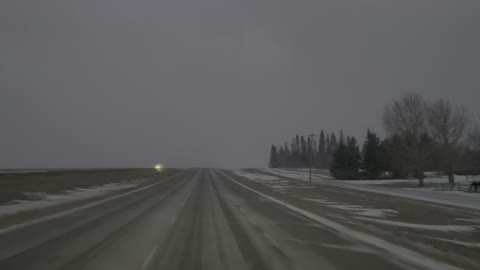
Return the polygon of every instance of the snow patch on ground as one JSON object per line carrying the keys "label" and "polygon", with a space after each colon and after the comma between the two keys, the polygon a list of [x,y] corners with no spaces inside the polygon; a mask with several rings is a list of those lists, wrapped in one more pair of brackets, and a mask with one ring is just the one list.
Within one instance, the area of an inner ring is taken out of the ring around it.
{"label": "snow patch on ground", "polygon": [[357,215],[372,217],[384,218],[389,216],[393,216],[397,214],[398,214],[398,212],[394,210],[390,209],[384,209],[366,208],[356,205],[329,205],[329,207],[350,211]]}
{"label": "snow patch on ground", "polygon": [[321,224],[337,231],[344,236],[358,240],[388,251],[393,256],[401,260],[415,265],[423,269],[427,269],[436,270],[440,269],[451,270],[459,270],[459,268],[434,260],[413,251],[388,242],[377,237],[353,230],[349,228],[325,218],[309,212],[272,197],[258,191],[238,182],[224,173],[223,174],[233,182],[240,186],[274,202],[284,206],[289,209],[296,212]]}
{"label": "snow patch on ground", "polygon": [[[325,170],[313,169],[312,172],[312,176],[321,177],[325,179],[335,179],[331,174],[329,170]],[[309,169],[301,168],[297,168],[299,169],[290,169],[287,171],[293,172],[291,173],[298,172],[304,173],[309,173]]]}
{"label": "snow patch on ground", "polygon": [[431,238],[433,239],[445,242],[448,242],[468,247],[476,248],[480,248],[480,243],[465,242],[461,241],[452,240],[441,238]]}
{"label": "snow patch on ground", "polygon": [[[418,181],[417,179],[390,179],[386,180],[353,180],[348,182],[352,184],[367,185],[381,185],[404,184],[413,184],[417,185]],[[430,178],[426,178],[425,177],[424,182],[426,185],[431,184],[447,184],[449,179],[445,176],[433,176]],[[465,184],[470,182],[463,176],[456,175],[455,179],[455,183],[460,184]]]}
{"label": "snow patch on ground", "polygon": [[465,218],[456,218],[456,220],[461,221],[469,222],[474,223],[480,223],[480,218],[469,219]]}
{"label": "snow patch on ground", "polygon": [[[309,181],[309,172],[307,171],[297,171],[281,169],[271,168],[267,168],[269,169],[260,169],[258,170],[262,172],[269,173],[291,178],[305,181]],[[312,180],[331,180],[334,179],[330,176],[318,173],[312,173]]]}
{"label": "snow patch on ground", "polygon": [[296,188],[296,186],[293,186],[289,185],[289,181],[281,178],[269,175],[267,175],[260,173],[251,173],[247,171],[243,170],[232,170],[232,173],[236,174],[238,176],[248,179],[252,181],[257,182],[268,185],[270,187],[275,190],[283,192],[287,189]]}
{"label": "snow patch on ground", "polygon": [[241,177],[243,177],[253,181],[260,182],[280,181],[281,180],[280,178],[269,175],[253,173],[248,172],[244,170],[232,170],[231,172]]}
{"label": "snow patch on ground", "polygon": [[471,226],[461,225],[437,225],[417,224],[409,223],[378,219],[359,217],[356,219],[373,222],[381,224],[394,226],[422,230],[428,230],[446,232],[472,232],[477,229]]}
{"label": "snow patch on ground", "polygon": [[[349,181],[328,179],[315,173],[312,177],[312,181],[317,184],[334,186],[344,188],[377,193],[387,195],[396,196],[420,200],[448,205],[457,206],[475,209],[480,209],[480,193],[473,193],[454,191],[440,191],[431,189],[419,188],[401,188],[393,186],[391,187],[378,185],[379,181],[383,181],[383,183],[397,183],[407,181],[411,182],[416,180],[376,180],[354,181]],[[280,169],[259,169],[263,172],[290,178],[304,181],[308,181],[308,173],[306,172],[295,171]],[[437,179],[433,178],[426,181],[447,183],[447,180],[443,178]],[[461,182],[466,177],[457,177],[457,182]]]}
{"label": "snow patch on ground", "polygon": [[337,209],[345,210],[351,212],[356,215],[371,217],[384,218],[398,214],[398,212],[394,210],[390,209],[379,209],[366,207],[358,205],[341,204],[336,202],[333,202],[322,199],[307,198],[303,200],[311,201],[322,204],[326,204],[329,207]]}
{"label": "snow patch on ground", "polygon": [[0,174],[19,174],[36,173],[41,173],[50,172],[47,170],[15,170],[11,169],[13,170],[0,170]]}
{"label": "snow patch on ground", "polygon": [[333,244],[321,243],[296,239],[286,239],[289,241],[296,242],[302,244],[308,245],[312,245],[325,248],[336,249],[346,250],[355,252],[371,254],[378,254],[374,251],[364,246],[352,245],[337,245]]}
{"label": "snow patch on ground", "polygon": [[62,194],[49,194],[42,192],[29,192],[23,193],[31,199],[29,200],[15,200],[3,205],[0,205],[0,216],[3,216],[31,210],[36,210],[67,203],[101,196],[116,191],[125,189],[134,188],[144,180],[136,180],[134,181],[129,181],[117,183],[112,183],[100,186],[97,186],[89,188],[77,188],[77,189],[68,191]]}
{"label": "snow patch on ground", "polygon": [[[332,180],[335,182],[345,183],[357,185],[383,185],[406,184],[411,184],[416,185],[419,181],[416,179],[397,179],[375,180],[337,180],[333,177],[332,177],[328,171],[317,170],[313,170],[312,175],[312,180],[320,181],[325,180]],[[263,172],[268,173],[280,175],[287,177],[306,181],[309,180],[309,169],[288,169],[268,168],[258,169]],[[448,184],[448,177],[444,175],[439,175],[435,173],[426,173],[428,177],[423,180],[426,185],[431,184]],[[465,176],[455,175],[455,184],[468,184],[472,181],[467,180]]]}
{"label": "snow patch on ground", "polygon": [[304,200],[315,202],[323,204],[329,204],[334,203],[323,199],[309,198],[305,198]]}

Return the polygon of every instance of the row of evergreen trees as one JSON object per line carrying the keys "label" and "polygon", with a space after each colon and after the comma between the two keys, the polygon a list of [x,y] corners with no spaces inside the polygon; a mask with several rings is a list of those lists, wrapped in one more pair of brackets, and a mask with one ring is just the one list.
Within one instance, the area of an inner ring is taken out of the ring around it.
{"label": "row of evergreen trees", "polygon": [[322,130],[319,135],[317,140],[316,136],[311,135],[306,137],[297,135],[291,141],[290,146],[287,142],[278,148],[275,144],[271,146],[269,167],[274,168],[306,168],[311,166],[315,168],[324,169],[330,169],[333,176],[339,179],[358,179],[361,175],[361,170],[366,177],[373,178],[379,178],[383,171],[388,170],[388,161],[387,154],[390,143],[386,141],[381,142],[379,137],[374,133],[368,130],[366,139],[361,151],[355,137],[351,136],[344,137],[343,132],[340,132],[338,138],[333,132],[329,135]]}
{"label": "row of evergreen trees", "polygon": [[[269,167],[273,168],[299,168],[313,166],[311,167],[324,169],[329,168],[332,161],[333,155],[338,146],[338,142],[337,137],[334,133],[328,134],[322,130],[319,135],[317,140],[316,136],[311,135],[309,136],[303,136],[297,135],[288,142],[286,142],[279,147],[272,145],[270,155]],[[343,137],[342,132],[339,137]]]}
{"label": "row of evergreen trees", "polygon": [[306,137],[296,135],[290,144],[286,143],[279,148],[273,144],[270,155],[270,167],[312,167],[325,169],[329,168],[332,174],[338,179],[352,179],[365,178],[374,179],[387,176],[397,178],[416,177],[419,181],[419,185],[423,187],[424,171],[445,172],[448,176],[448,182],[453,186],[455,174],[480,174],[480,131],[479,124],[474,122],[465,106],[456,105],[445,99],[428,100],[419,94],[413,92],[407,94],[385,107],[383,115],[383,122],[388,138],[381,140],[374,132],[368,131],[365,141],[361,150],[355,137],[345,137],[341,131],[338,137],[334,134],[326,135],[323,131],[317,136],[313,134]]}
{"label": "row of evergreen trees", "polygon": [[[406,158],[404,148],[404,142],[399,136],[392,136],[386,139],[382,140],[373,132],[368,130],[363,146],[359,146],[356,138],[352,136],[345,137],[341,131],[338,138],[334,133],[327,135],[322,131],[318,137],[310,136],[296,136],[292,139],[290,144],[286,143],[279,147],[273,145],[271,146],[269,167],[273,168],[308,168],[311,162],[313,168],[325,169],[329,169],[334,177],[338,179],[376,179],[389,177],[396,178],[405,178],[416,175],[405,162]],[[430,148],[429,155],[425,164],[425,168],[433,171],[441,169],[440,149],[428,136],[424,138],[425,142],[424,146]],[[463,162],[466,166],[471,167],[467,161],[474,160],[472,156],[479,153],[470,152]]]}

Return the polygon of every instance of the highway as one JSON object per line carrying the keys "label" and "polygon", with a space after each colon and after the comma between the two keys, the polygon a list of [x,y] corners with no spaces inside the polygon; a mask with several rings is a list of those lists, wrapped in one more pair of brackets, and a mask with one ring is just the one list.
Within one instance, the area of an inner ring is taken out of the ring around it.
{"label": "highway", "polygon": [[399,262],[380,250],[353,239],[297,213],[238,184],[218,170],[208,169],[189,169],[154,186],[66,215],[0,234],[0,270],[77,269],[100,269],[104,270],[139,269],[180,269],[184,270],[263,269],[415,269]]}

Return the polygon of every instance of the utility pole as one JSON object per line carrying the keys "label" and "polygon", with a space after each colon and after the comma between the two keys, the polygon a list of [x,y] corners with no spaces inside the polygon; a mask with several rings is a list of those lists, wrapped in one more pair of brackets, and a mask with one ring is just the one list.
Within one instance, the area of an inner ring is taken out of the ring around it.
{"label": "utility pole", "polygon": [[311,185],[312,181],[312,175],[313,157],[313,143],[315,136],[315,134],[313,133],[308,136],[310,139],[310,143],[308,147],[309,147],[310,156],[309,161],[309,182]]}

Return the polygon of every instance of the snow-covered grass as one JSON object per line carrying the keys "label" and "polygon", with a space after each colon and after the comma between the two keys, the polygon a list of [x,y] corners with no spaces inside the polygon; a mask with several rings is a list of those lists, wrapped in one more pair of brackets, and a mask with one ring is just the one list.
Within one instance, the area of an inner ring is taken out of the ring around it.
{"label": "snow-covered grass", "polygon": [[[312,172],[312,177],[315,181],[326,180],[334,180],[339,182],[360,185],[400,185],[398,184],[414,185],[418,184],[418,179],[395,179],[373,180],[352,180],[348,181],[342,180],[335,180],[327,170],[322,170],[314,169]],[[261,171],[268,173],[276,174],[280,174],[283,176],[297,179],[302,180],[309,180],[309,169],[283,169],[270,168],[266,169],[258,169]],[[427,176],[424,180],[425,185],[434,184],[448,184],[448,178],[446,175],[442,175],[435,172],[428,172],[424,174]],[[469,184],[471,180],[467,180],[466,176],[455,175],[455,182],[458,184]]]}
{"label": "snow-covered grass", "polygon": [[[319,174],[312,174],[312,182],[323,185],[329,185],[339,187],[388,195],[397,196],[414,199],[449,205],[458,206],[476,209],[480,209],[480,193],[472,193],[456,191],[440,191],[436,189],[428,188],[402,188],[397,185],[406,181],[409,183],[415,183],[416,180],[374,180],[348,181],[329,179]],[[259,171],[279,176],[305,181],[309,180],[308,172],[300,171],[295,171],[283,169],[259,169]],[[428,178],[426,183],[447,183],[446,178],[442,177]],[[468,181],[463,177],[457,177],[457,182]]]}
{"label": "snow-covered grass", "polygon": [[[335,179],[331,174],[329,170],[313,169],[312,171],[312,175],[326,179]],[[289,169],[288,171],[295,173],[296,172],[300,172],[306,174],[304,173],[309,173],[310,170],[305,168],[297,168],[295,169]]]}
{"label": "snow-covered grass", "polygon": [[327,205],[327,206],[332,208],[344,210],[352,213],[356,215],[371,217],[384,218],[398,214],[398,212],[394,210],[390,209],[378,209],[374,208],[366,207],[359,205],[343,204],[335,202],[328,201],[323,199],[311,198],[307,198],[303,200],[305,200]]}
{"label": "snow-covered grass", "polygon": [[[352,184],[369,185],[378,185],[407,184],[412,185],[410,184],[417,185],[419,180],[415,179],[390,179],[386,180],[362,180],[348,181]],[[440,176],[436,175],[434,176],[428,177],[424,179],[424,185],[435,184],[448,184],[448,180],[447,176]],[[465,184],[470,183],[465,176],[455,175],[455,182],[458,184]]]}
{"label": "snow-covered grass", "polygon": [[18,170],[10,169],[8,170],[0,170],[0,174],[17,174],[34,173],[41,173],[50,172],[47,170]]}
{"label": "snow-covered grass", "polygon": [[427,230],[447,232],[472,232],[476,230],[475,226],[459,225],[435,225],[419,224],[409,223],[394,221],[378,219],[359,217],[356,219],[373,222],[381,224],[395,226],[399,227],[415,229],[420,230]]}
{"label": "snow-covered grass", "polygon": [[333,204],[333,202],[328,201],[324,199],[312,198],[304,198],[304,200],[311,201],[323,204]]}
{"label": "snow-covered grass", "polygon": [[350,251],[362,253],[372,254],[376,254],[376,252],[371,249],[366,247],[367,246],[353,245],[339,245],[322,243],[318,242],[306,241],[307,240],[293,239],[294,238],[286,240],[307,245],[311,245],[326,248],[333,249],[337,249]]}
{"label": "snow-covered grass", "polygon": [[471,248],[480,248],[480,243],[476,243],[460,241],[453,240],[441,238],[431,238],[433,239],[445,242],[453,243],[458,245],[465,246]]}
{"label": "snow-covered grass", "polygon": [[[267,173],[276,174],[287,177],[292,178],[293,178],[305,181],[309,181],[309,174],[308,170],[300,169],[291,170],[283,169],[267,168],[269,169],[259,169],[259,171],[265,172]],[[315,181],[324,180],[333,180],[333,177],[330,176],[325,173],[312,172],[312,180],[317,180]]]}
{"label": "snow-covered grass", "polygon": [[467,222],[476,223],[480,224],[480,219],[476,218],[478,219],[472,219],[460,218],[456,218],[456,220],[461,221]]}
{"label": "snow-covered grass", "polygon": [[397,211],[390,209],[381,209],[369,208],[365,208],[361,206],[353,205],[329,205],[329,207],[340,209],[343,209],[349,211],[354,212],[354,214],[364,216],[371,217],[375,217],[382,218],[394,215],[398,213]]}
{"label": "snow-covered grass", "polygon": [[262,197],[279,204],[294,212],[313,220],[318,223],[337,231],[342,235],[371,245],[386,251],[396,259],[407,263],[418,268],[435,270],[439,269],[452,270],[458,270],[458,268],[436,260],[427,257],[416,252],[374,236],[369,234],[354,230],[341,224],[335,222],[331,220],[297,207],[256,190],[241,183],[223,173],[228,178],[233,182],[242,187]]}
{"label": "snow-covered grass", "polygon": [[287,189],[290,188],[294,188],[294,186],[289,185],[289,181],[281,178],[269,175],[267,175],[259,173],[251,173],[247,171],[243,170],[232,170],[231,172],[238,176],[248,179],[252,181],[257,182],[268,185],[269,186],[273,189],[283,192]]}
{"label": "snow-covered grass", "polygon": [[281,179],[277,177],[269,175],[255,173],[251,173],[247,171],[243,170],[232,170],[231,172],[241,177],[243,177],[253,181],[260,182],[280,181]]}
{"label": "snow-covered grass", "polygon": [[3,216],[31,210],[36,210],[58,205],[91,198],[99,197],[115,191],[133,188],[142,182],[142,180],[137,180],[133,181],[127,181],[123,182],[106,184],[101,186],[96,186],[89,188],[79,188],[59,194],[50,194],[42,192],[37,192],[23,193],[31,199],[28,200],[15,200],[6,204],[0,205],[0,216]]}

